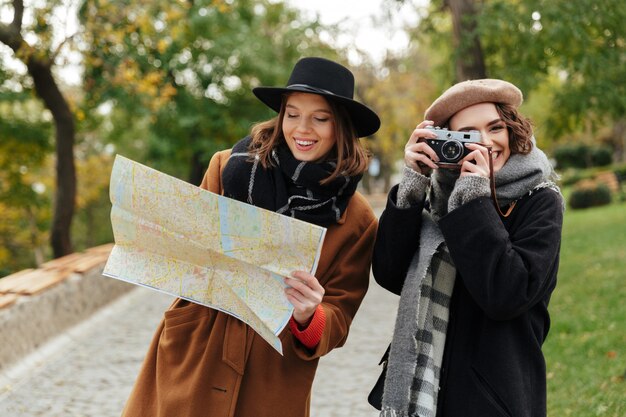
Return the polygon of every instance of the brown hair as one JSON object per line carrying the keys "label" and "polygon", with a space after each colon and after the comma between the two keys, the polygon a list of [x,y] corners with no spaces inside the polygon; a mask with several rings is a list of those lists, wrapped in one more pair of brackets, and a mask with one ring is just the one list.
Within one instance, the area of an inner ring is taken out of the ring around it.
{"label": "brown hair", "polygon": [[[336,161],[336,168],[329,176],[319,183],[323,185],[342,175],[352,176],[363,173],[367,168],[370,154],[365,148],[358,137],[350,117],[344,107],[331,100],[327,99],[334,117],[334,134],[337,142],[330,153],[326,156],[326,160]],[[284,95],[278,116],[266,121],[260,122],[254,125],[251,130],[252,141],[249,150],[258,155],[261,164],[265,169],[276,166],[271,157],[272,150],[285,141],[282,129],[282,124],[285,114],[286,101],[287,95]]]}
{"label": "brown hair", "polygon": [[531,139],[533,134],[532,125],[529,119],[520,114],[515,107],[507,104],[498,103],[494,103],[497,111],[500,117],[506,124],[509,135],[509,146],[512,154],[527,154],[532,150],[533,144]]}

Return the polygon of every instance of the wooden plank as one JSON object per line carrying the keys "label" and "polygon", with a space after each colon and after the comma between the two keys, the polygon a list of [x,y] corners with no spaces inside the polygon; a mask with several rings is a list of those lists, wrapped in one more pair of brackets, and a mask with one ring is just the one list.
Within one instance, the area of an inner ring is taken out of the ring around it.
{"label": "wooden plank", "polygon": [[19,296],[16,294],[2,294],[4,295],[0,295],[0,308],[4,308],[8,307],[13,304],[17,300]]}
{"label": "wooden plank", "polygon": [[23,275],[16,281],[10,290],[10,293],[30,295],[36,294],[52,286],[57,284],[67,278],[71,273],[71,271],[65,270],[45,270],[39,269],[30,272],[30,273]]}
{"label": "wooden plank", "polygon": [[54,259],[45,263],[41,265],[41,268],[48,270],[53,269],[62,269],[76,260],[80,258],[83,254],[79,252],[74,253],[58,258]]}
{"label": "wooden plank", "polygon": [[12,289],[17,285],[19,285],[20,277],[21,277],[30,273],[35,270],[31,268],[30,269],[26,269],[10,275],[4,277],[0,279],[0,293],[7,293],[12,292]]}
{"label": "wooden plank", "polygon": [[109,255],[114,245],[113,243],[107,243],[109,244],[105,244],[87,249],[86,250],[87,253],[96,253],[107,254],[107,256]]}
{"label": "wooden plank", "polygon": [[74,262],[69,269],[75,272],[83,273],[93,268],[98,265],[105,263],[108,258],[108,254],[99,254],[86,254],[82,257]]}

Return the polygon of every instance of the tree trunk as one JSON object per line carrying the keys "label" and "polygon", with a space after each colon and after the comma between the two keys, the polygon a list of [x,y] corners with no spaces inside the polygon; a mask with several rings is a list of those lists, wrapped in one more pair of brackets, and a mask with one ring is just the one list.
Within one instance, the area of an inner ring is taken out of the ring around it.
{"label": "tree trunk", "polygon": [[623,118],[616,121],[613,127],[612,132],[612,139],[614,150],[614,162],[621,163],[626,162],[626,119]]}
{"label": "tree trunk", "polygon": [[0,23],[0,41],[10,47],[15,53],[26,65],[34,83],[36,93],[43,101],[46,107],[52,114],[55,124],[57,161],[56,162],[56,193],[52,226],[51,231],[51,244],[55,258],[71,253],[72,249],[70,231],[74,211],[76,192],[76,177],[73,150],[75,131],[74,121],[69,106],[58,87],[51,70],[53,59],[49,59],[50,51],[40,51],[33,48],[22,38],[22,20],[24,16],[24,0],[13,0],[14,15],[12,22],[8,24]]}
{"label": "tree trunk", "polygon": [[76,190],[76,176],[73,149],[75,133],[74,120],[68,104],[58,87],[53,77],[50,65],[37,60],[32,57],[27,62],[28,71],[34,82],[36,94],[43,100],[46,107],[52,114],[55,125],[56,147],[56,194],[54,204],[54,212],[50,240],[53,252],[55,258],[72,253],[72,249],[70,233],[75,206]]}
{"label": "tree trunk", "polygon": [[199,151],[195,151],[192,156],[190,164],[189,179],[189,183],[198,186],[200,185],[204,177],[204,175],[208,167],[208,165],[201,160],[201,154]]}
{"label": "tree trunk", "polygon": [[487,76],[481,44],[477,31],[477,14],[474,0],[445,0],[445,3],[450,10],[453,24],[453,38],[456,51],[456,81],[459,82],[471,79],[476,79],[487,78]]}

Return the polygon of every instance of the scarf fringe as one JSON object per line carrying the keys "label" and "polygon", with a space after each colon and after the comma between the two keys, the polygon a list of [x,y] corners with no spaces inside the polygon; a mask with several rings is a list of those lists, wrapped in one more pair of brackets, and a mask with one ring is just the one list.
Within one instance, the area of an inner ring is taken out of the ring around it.
{"label": "scarf fringe", "polygon": [[409,417],[408,412],[401,412],[388,407],[383,407],[379,415],[379,417]]}

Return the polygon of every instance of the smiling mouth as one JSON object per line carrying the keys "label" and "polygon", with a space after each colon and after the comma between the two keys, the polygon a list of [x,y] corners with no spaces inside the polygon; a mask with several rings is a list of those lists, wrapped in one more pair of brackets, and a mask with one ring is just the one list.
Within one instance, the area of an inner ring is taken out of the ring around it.
{"label": "smiling mouth", "polygon": [[298,150],[305,151],[309,150],[318,142],[313,140],[299,139],[295,139],[294,137],[294,142]]}

